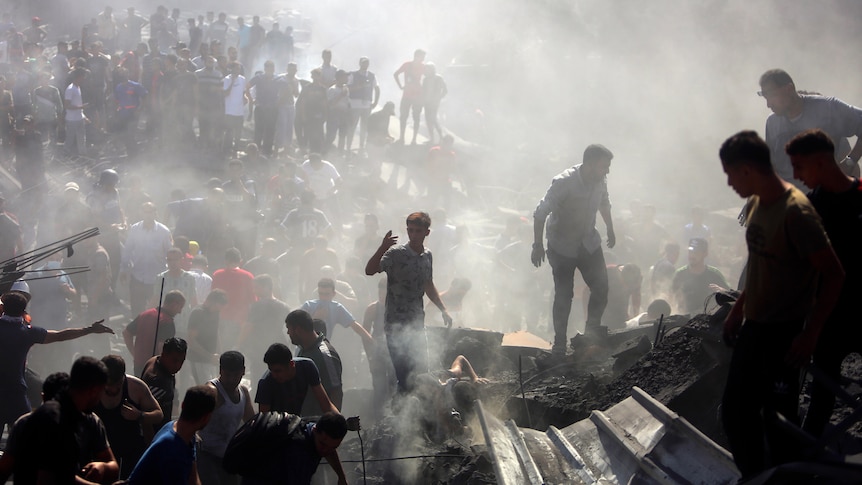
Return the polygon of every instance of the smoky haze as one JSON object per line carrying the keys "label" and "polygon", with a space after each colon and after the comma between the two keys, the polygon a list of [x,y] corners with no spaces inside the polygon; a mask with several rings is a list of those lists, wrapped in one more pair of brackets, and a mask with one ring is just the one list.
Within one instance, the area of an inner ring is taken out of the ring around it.
{"label": "smoky haze", "polygon": [[[618,208],[630,194],[667,210],[696,203],[709,206],[735,204],[735,197],[723,184],[715,152],[725,136],[745,127],[761,131],[769,111],[756,95],[758,76],[767,69],[780,66],[792,75],[799,89],[816,91],[857,105],[862,93],[852,54],[862,37],[855,23],[862,13],[862,3],[852,0],[804,1],[800,0],[598,1],[544,0],[525,2],[511,0],[371,1],[255,2],[130,2],[146,17],[160,4],[181,8],[184,18],[210,10],[227,12],[234,27],[234,15],[260,15],[267,30],[274,19],[311,33],[305,59],[299,59],[301,78],[318,63],[321,48],[333,49],[333,64],[350,71],[356,68],[359,55],[368,56],[381,84],[381,101],[401,98],[390,74],[418,48],[424,48],[450,87],[440,112],[448,127],[467,141],[487,143],[504,151],[494,159],[495,170],[520,175],[524,169],[546,176],[577,160],[584,146],[595,141],[607,145],[616,155],[609,184]],[[71,18],[84,22],[101,11],[106,2],[86,0],[69,9],[68,2],[4,0],[2,11],[12,11],[21,26],[29,15],[40,15],[76,37],[80,24],[68,25]],[[126,4],[113,5],[117,19],[124,17]],[[480,131],[476,110],[484,114]],[[543,187],[523,187],[541,192]]]}
{"label": "smoky haze", "polygon": [[[578,162],[586,145],[599,142],[615,153],[608,182],[615,221],[625,218],[634,199],[657,207],[657,219],[676,237],[693,205],[714,213],[706,221],[716,230],[730,231],[712,254],[733,286],[745,251],[734,218],[742,202],[727,185],[716,154],[723,139],[742,129],[756,129],[761,135],[770,111],[757,95],[759,75],[771,68],[783,68],[793,77],[797,88],[839,98],[853,105],[862,104],[862,86],[855,54],[862,41],[862,2],[855,0],[650,0],[436,0],[364,0],[204,2],[183,1],[143,3],[135,1],[112,5],[119,20],[131,4],[146,18],[160,5],[181,8],[183,19],[210,11],[226,11],[231,28],[236,26],[235,17],[258,15],[268,31],[274,20],[296,29],[299,78],[308,79],[310,69],[320,64],[320,50],[332,49],[334,65],[349,71],[357,69],[359,56],[368,56],[382,88],[380,104],[401,99],[391,74],[420,47],[449,85],[439,113],[444,129],[455,134],[457,155],[476,175],[476,186],[467,205],[449,208],[447,222],[470,230],[460,236],[488,248],[505,223],[504,214],[519,214],[528,219],[554,175]],[[427,244],[435,253],[435,281],[439,290],[447,290],[453,277],[466,276],[474,280],[459,323],[502,331],[501,325],[489,317],[488,304],[501,281],[491,268],[489,252],[476,247],[452,253],[444,242],[441,213],[412,201],[391,200],[379,208],[380,236],[391,228],[405,243],[404,216],[413,210],[430,210],[433,230]],[[79,37],[81,26],[106,6],[101,0],[49,0],[0,0],[0,12],[11,11],[18,25],[27,25],[27,18],[38,14],[50,23],[52,37]],[[186,165],[203,165],[164,151],[153,159],[173,168],[169,175],[146,164],[139,171],[152,198],[167,202],[173,189],[184,189],[187,196],[204,196],[200,174],[180,169]],[[517,304],[529,309],[525,324],[539,313],[548,321],[549,304],[528,299]],[[550,295],[551,276],[546,263],[537,279]],[[361,209],[345,216],[347,223],[361,229]],[[343,257],[353,240],[332,243]],[[426,322],[432,325],[440,312],[431,307]],[[572,321],[583,322],[579,309],[572,308]],[[180,40],[187,41],[185,23],[181,23]],[[212,165],[211,175],[222,176],[220,166]],[[529,266],[529,249],[524,250],[521,260]],[[449,233],[446,243],[454,245],[457,235]],[[532,237],[528,229],[523,235],[528,247]],[[735,253],[735,258],[721,260],[722,253]],[[300,302],[315,295],[300,295]],[[394,119],[390,131],[398,133]]]}

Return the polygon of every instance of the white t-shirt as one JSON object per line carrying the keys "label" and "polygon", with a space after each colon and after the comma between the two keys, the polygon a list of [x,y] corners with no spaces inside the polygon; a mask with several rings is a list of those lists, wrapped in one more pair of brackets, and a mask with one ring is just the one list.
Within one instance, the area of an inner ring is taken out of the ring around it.
{"label": "white t-shirt", "polygon": [[332,190],[335,185],[335,181],[341,178],[336,168],[329,161],[321,160],[322,166],[316,170],[311,165],[311,161],[307,160],[302,164],[303,177],[309,187],[315,195],[318,200],[324,200],[330,197]]}
{"label": "white t-shirt", "polygon": [[224,78],[223,83],[223,89],[227,90],[233,83],[233,86],[229,94],[225,98],[225,114],[232,116],[244,116],[244,95],[246,84],[246,80],[244,76],[238,75],[234,81],[230,75]]}
{"label": "white t-shirt", "polygon": [[[73,106],[82,106],[83,103],[81,91],[80,87],[71,82],[65,91],[65,99]],[[79,108],[80,109],[66,109],[65,120],[68,121],[83,121],[84,119],[83,109]]]}

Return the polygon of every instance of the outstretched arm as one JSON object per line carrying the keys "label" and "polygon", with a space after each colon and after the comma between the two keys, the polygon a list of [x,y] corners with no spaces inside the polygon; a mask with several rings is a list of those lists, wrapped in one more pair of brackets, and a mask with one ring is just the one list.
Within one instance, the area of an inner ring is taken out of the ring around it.
{"label": "outstretched arm", "polygon": [[87,327],[79,328],[71,328],[60,330],[48,330],[45,339],[42,343],[46,344],[71,340],[92,334],[102,334],[107,333],[114,334],[114,331],[101,323],[105,320],[100,320]]}

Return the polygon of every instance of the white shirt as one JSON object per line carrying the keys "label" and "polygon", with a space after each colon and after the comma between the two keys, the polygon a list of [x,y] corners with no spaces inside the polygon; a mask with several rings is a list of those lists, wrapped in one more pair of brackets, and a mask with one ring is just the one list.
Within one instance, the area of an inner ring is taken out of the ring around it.
{"label": "white shirt", "polygon": [[166,255],[172,244],[172,238],[170,230],[163,224],[155,221],[153,227],[148,229],[144,226],[144,222],[140,221],[132,225],[127,234],[125,245],[122,251],[122,270],[127,270],[135,280],[145,284],[155,284],[158,274],[166,270]]}
{"label": "white shirt", "polygon": [[335,185],[335,181],[341,178],[337,170],[329,161],[322,160],[319,168],[315,170],[312,166],[310,160],[306,160],[301,167],[303,173],[302,176],[310,190],[315,194],[317,200],[324,200],[328,198],[332,195],[332,190]]}
{"label": "white shirt", "polygon": [[223,85],[223,89],[226,90],[233,85],[229,94],[225,98],[225,114],[232,116],[244,116],[244,94],[246,87],[246,80],[244,76],[238,75],[235,80],[229,75],[224,78]]}
{"label": "white shirt", "polygon": [[[73,106],[82,106],[83,102],[80,87],[71,82],[65,91],[65,99]],[[65,120],[68,121],[83,121],[84,119],[83,108],[77,109],[66,109]]]}
{"label": "white shirt", "polygon": [[197,298],[200,303],[204,301],[211,291],[212,283],[212,277],[200,269],[192,268],[189,272],[195,277],[196,294]]}

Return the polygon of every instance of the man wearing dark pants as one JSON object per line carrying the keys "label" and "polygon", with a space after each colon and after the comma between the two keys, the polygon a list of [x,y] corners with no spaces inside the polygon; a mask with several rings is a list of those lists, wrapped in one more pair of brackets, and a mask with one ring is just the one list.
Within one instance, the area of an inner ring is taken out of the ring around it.
{"label": "man wearing dark pants", "polygon": [[749,254],[744,289],[728,315],[724,325],[724,341],[734,348],[722,403],[722,420],[735,461],[744,479],[755,476],[769,467],[798,459],[798,452],[777,425],[777,413],[793,423],[798,422],[799,367],[806,365],[815,349],[820,332],[838,297],[844,278],[844,271],[829,242],[818,215],[806,196],[790,183],[780,178],[772,166],[768,144],[753,131],[743,131],[725,141],[719,153],[728,183],[742,198],[749,198],[746,237]]}
{"label": "man wearing dark pants", "polygon": [[546,252],[541,240],[547,219],[548,260],[552,268],[555,290],[553,308],[554,342],[551,353],[556,357],[565,356],[568,321],[573,297],[574,273],[577,268],[590,290],[585,333],[598,333],[608,298],[608,277],[601,245],[601,238],[595,227],[596,211],[600,213],[607,229],[607,245],[610,249],[616,244],[606,180],[613,154],[602,145],[594,144],[586,148],[583,157],[583,163],[566,170],[554,178],[545,196],[539,203],[534,213],[534,240],[531,261],[538,268],[545,259]]}
{"label": "man wearing dark pants", "polygon": [[406,223],[409,243],[396,246],[398,236],[393,236],[391,230],[387,232],[379,248],[366,264],[366,274],[370,276],[380,272],[387,272],[387,293],[384,317],[384,326],[389,352],[395,371],[399,392],[403,393],[412,390],[416,376],[427,371],[427,346],[425,338],[423,296],[427,296],[441,311],[445,324],[451,328],[452,321],[433,282],[431,252],[423,244],[425,239],[430,233],[431,216],[423,212],[414,212],[407,217]]}
{"label": "man wearing dark pants", "polygon": [[[857,321],[858,296],[862,290],[862,255],[859,251],[862,241],[862,185],[857,178],[846,175],[840,164],[835,161],[836,145],[825,131],[817,129],[803,132],[792,139],[786,146],[795,177],[813,190],[807,196],[822,219],[824,229],[845,271],[845,279],[836,305],[824,326],[813,355],[814,365],[837,383],[840,379],[842,362],[848,354],[862,351],[862,330]],[[816,437],[820,437],[830,419],[835,403],[835,395],[816,379],[811,386],[811,400],[803,425],[804,430]]]}

